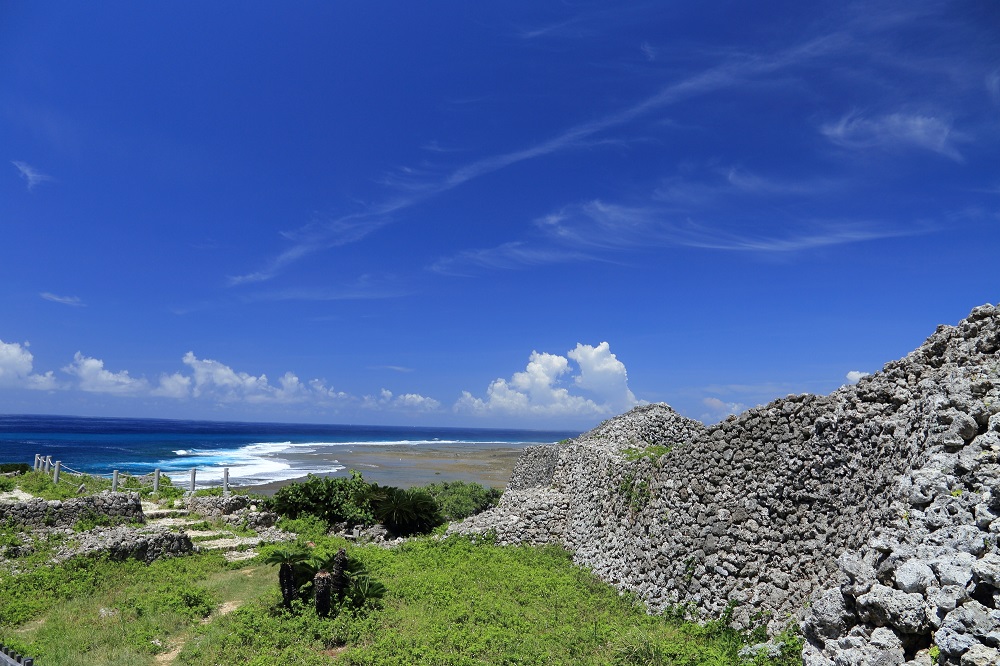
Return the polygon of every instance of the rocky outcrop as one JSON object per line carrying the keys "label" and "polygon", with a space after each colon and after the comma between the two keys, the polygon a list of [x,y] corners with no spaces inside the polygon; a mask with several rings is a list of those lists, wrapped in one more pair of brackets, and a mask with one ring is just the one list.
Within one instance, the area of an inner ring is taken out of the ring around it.
{"label": "rocky outcrop", "polygon": [[450,527],[453,533],[495,532],[500,542],[560,543],[572,551],[576,560],[621,589],[633,591],[654,611],[685,603],[706,615],[718,615],[730,600],[738,602],[737,621],[746,625],[755,611],[770,612],[772,629],[800,618],[809,643],[803,655],[809,665],[926,663],[933,640],[945,663],[990,663],[1000,642],[1000,521],[1000,389],[1000,309],[983,305],[956,327],[941,326],[919,349],[852,386],[846,386],[828,396],[788,396],[708,428],[680,416],[665,405],[646,405],[609,421],[565,445],[526,451],[523,465],[497,508]]}
{"label": "rocky outcrop", "polygon": [[25,501],[0,501],[0,524],[29,527],[70,527],[82,520],[104,517],[124,522],[145,522],[139,493],[115,493],[105,491],[96,495],[59,500],[32,499]]}

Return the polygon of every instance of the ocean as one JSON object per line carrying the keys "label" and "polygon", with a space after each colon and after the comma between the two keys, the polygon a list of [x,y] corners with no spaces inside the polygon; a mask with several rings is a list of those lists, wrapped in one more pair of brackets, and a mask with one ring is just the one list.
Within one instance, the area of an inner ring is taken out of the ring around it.
{"label": "ocean", "polygon": [[[176,484],[188,485],[190,469],[195,468],[198,487],[220,485],[224,468],[228,468],[231,485],[269,484],[312,474],[348,475],[348,469],[358,469],[368,478],[374,475],[378,482],[406,485],[453,478],[490,480],[486,468],[509,465],[524,446],[554,442],[576,436],[579,432],[396,426],[319,425],[22,415],[0,416],[0,463],[33,463],[35,454],[49,456],[66,470],[111,477],[113,470],[134,475],[147,474],[158,468]],[[504,469],[499,469],[494,480],[502,480]]]}

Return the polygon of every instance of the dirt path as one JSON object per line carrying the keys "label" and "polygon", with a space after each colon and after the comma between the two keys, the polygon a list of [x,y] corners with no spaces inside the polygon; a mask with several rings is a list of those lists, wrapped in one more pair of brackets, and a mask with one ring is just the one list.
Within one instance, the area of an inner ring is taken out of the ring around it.
{"label": "dirt path", "polygon": [[[155,656],[153,663],[159,666],[165,666],[174,663],[186,644],[190,637],[190,633],[186,632],[176,638],[168,652],[161,653]],[[246,600],[229,600],[222,603],[214,610],[212,614],[202,620],[201,624],[207,624],[218,618],[226,615],[238,609]]]}

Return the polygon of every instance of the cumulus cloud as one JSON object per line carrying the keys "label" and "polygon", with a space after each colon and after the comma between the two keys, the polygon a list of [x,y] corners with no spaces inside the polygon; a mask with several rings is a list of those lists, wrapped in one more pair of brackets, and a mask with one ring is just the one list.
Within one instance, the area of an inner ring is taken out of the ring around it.
{"label": "cumulus cloud", "polygon": [[605,341],[595,347],[578,343],[575,349],[568,352],[567,356],[578,363],[581,373],[574,378],[574,383],[581,388],[591,392],[614,410],[622,411],[637,404],[636,398],[628,387],[627,372],[623,363],[611,352],[609,343]]}
{"label": "cumulus cloud", "polygon": [[860,371],[856,370],[852,370],[846,374],[846,378],[849,384],[857,384],[860,380],[862,378],[869,375],[870,373]]}
{"label": "cumulus cloud", "polygon": [[78,378],[78,389],[88,392],[103,393],[118,395],[137,395],[148,391],[149,385],[145,379],[131,377],[127,371],[113,372],[105,369],[103,360],[85,356],[76,351],[73,362],[62,370]]}
{"label": "cumulus cloud", "polygon": [[726,402],[716,397],[707,397],[702,400],[702,404],[709,410],[701,416],[701,420],[706,423],[716,422],[729,416],[741,413],[747,409],[747,405],[737,402]]}
{"label": "cumulus cloud", "polygon": [[0,339],[0,387],[11,388],[26,388],[40,390],[47,390],[57,388],[55,379],[51,371],[41,375],[33,373],[33,356],[27,348],[29,344],[5,343]]}
{"label": "cumulus cloud", "polygon": [[896,113],[876,118],[867,118],[855,113],[851,113],[836,122],[823,125],[820,131],[832,142],[842,147],[858,150],[873,148],[895,149],[901,147],[919,148],[932,151],[958,161],[963,161],[963,157],[954,146],[954,140],[962,137],[953,131],[950,122],[933,116]]}
{"label": "cumulus cloud", "polygon": [[[200,359],[192,352],[187,352],[181,361],[192,370],[192,376],[186,378],[190,387],[190,394],[195,398],[213,399],[225,403],[237,402],[283,404],[312,402],[323,405],[336,401],[351,400],[351,395],[329,388],[322,380],[316,379],[304,382],[292,372],[287,372],[278,379],[276,384],[271,384],[265,373],[258,376],[237,370],[218,361],[210,359]],[[187,394],[178,392],[174,397],[183,397]],[[174,386],[182,380],[170,381]],[[161,377],[161,389],[164,381]],[[184,376],[174,375],[179,378]]]}
{"label": "cumulus cloud", "polygon": [[377,396],[368,395],[364,397],[363,404],[366,408],[375,409],[391,408],[406,411],[420,411],[424,412],[435,411],[441,408],[441,403],[435,399],[414,393],[408,393],[395,396],[392,391],[382,388]]}
{"label": "cumulus cloud", "polygon": [[157,387],[151,390],[150,394],[154,396],[181,399],[189,397],[192,381],[191,377],[183,375],[179,373],[161,376]]}
{"label": "cumulus cloud", "polygon": [[20,174],[27,182],[27,186],[29,191],[33,189],[38,183],[55,180],[52,177],[39,171],[30,165],[22,161],[15,161],[10,162],[19,170]]}
{"label": "cumulus cloud", "polygon": [[[533,351],[524,371],[514,373],[509,380],[498,378],[488,386],[485,398],[478,398],[466,390],[453,407],[457,410],[481,414],[502,414],[528,416],[577,416],[582,417],[607,416],[627,409],[639,403],[627,386],[627,373],[625,367],[611,352],[608,342],[603,342],[596,347],[579,343],[564,356]],[[571,392],[570,387],[586,391],[591,397]],[[569,361],[575,361],[578,370],[575,375]],[[569,374],[571,381],[564,379]]]}
{"label": "cumulus cloud", "polygon": [[245,401],[253,403],[266,402],[293,402],[300,398],[305,388],[295,375],[287,372],[279,381],[279,387],[271,386],[265,374],[255,376],[245,372],[238,372],[223,363],[209,359],[199,359],[191,352],[187,352],[181,361],[193,371],[192,396],[197,397],[207,396],[224,402]]}

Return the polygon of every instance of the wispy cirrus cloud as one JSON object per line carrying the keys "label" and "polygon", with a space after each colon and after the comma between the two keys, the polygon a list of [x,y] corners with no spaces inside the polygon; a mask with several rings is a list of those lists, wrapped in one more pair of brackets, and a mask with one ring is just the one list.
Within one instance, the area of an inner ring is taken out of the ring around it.
{"label": "wispy cirrus cloud", "polygon": [[62,296],[47,292],[43,292],[38,295],[46,300],[64,305],[75,307],[86,307],[86,305],[78,296]]}
{"label": "wispy cirrus cloud", "polygon": [[688,214],[654,200],[640,206],[593,200],[569,206],[535,220],[536,235],[529,241],[510,242],[491,248],[464,251],[437,261],[427,268],[434,272],[450,275],[472,275],[485,270],[523,269],[541,265],[581,261],[611,261],[616,254],[646,251],[653,248],[688,248],[712,251],[766,254],[791,254],[820,248],[930,233],[935,228],[925,222],[914,222],[907,226],[891,225],[873,221],[798,219],[779,225],[751,221],[738,227],[740,231],[718,224],[696,222]]}
{"label": "wispy cirrus cloud", "polygon": [[1000,69],[996,69],[988,74],[985,82],[986,88],[994,104],[1000,107]]}
{"label": "wispy cirrus cloud", "polygon": [[34,167],[22,161],[15,160],[11,162],[18,170],[27,183],[27,187],[29,191],[39,184],[45,182],[54,181],[54,178],[40,171]]}
{"label": "wispy cirrus cloud", "polygon": [[453,256],[439,259],[428,268],[433,272],[453,276],[471,275],[478,269],[511,269],[595,259],[582,252],[553,247],[533,246],[525,242],[518,241],[503,244],[493,248],[463,251]]}
{"label": "wispy cirrus cloud", "polygon": [[380,275],[364,274],[339,286],[310,288],[308,287],[265,290],[244,296],[243,300],[250,302],[273,301],[330,301],[377,300],[403,297],[413,292],[415,288],[411,282],[403,284],[394,275]]}
{"label": "wispy cirrus cloud", "polygon": [[575,148],[588,142],[597,134],[619,127],[686,100],[749,82],[772,73],[811,61],[845,47],[850,42],[843,34],[833,34],[804,42],[786,50],[764,55],[732,54],[723,62],[686,78],[665,85],[653,94],[616,112],[568,128],[543,141],[520,149],[488,156],[459,166],[438,177],[420,178],[406,171],[389,178],[395,181],[397,194],[362,211],[342,216],[331,221],[317,221],[281,235],[295,243],[266,264],[262,269],[229,278],[229,285],[234,286],[270,280],[295,262],[313,253],[359,241],[393,221],[393,216],[423,201],[451,190],[473,180],[516,164]]}
{"label": "wispy cirrus cloud", "polygon": [[954,144],[964,139],[963,134],[953,131],[951,121],[931,115],[897,113],[868,118],[853,111],[835,122],[824,124],[821,128],[822,134],[835,144],[843,148],[860,151],[872,149],[893,150],[916,148],[933,152],[959,162],[965,160]]}

